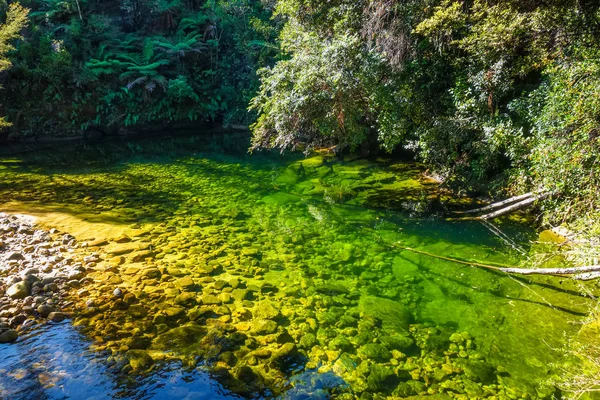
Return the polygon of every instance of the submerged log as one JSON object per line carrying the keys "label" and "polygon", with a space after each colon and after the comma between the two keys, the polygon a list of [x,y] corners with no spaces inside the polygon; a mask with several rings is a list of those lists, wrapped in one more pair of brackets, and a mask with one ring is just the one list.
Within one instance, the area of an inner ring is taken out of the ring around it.
{"label": "submerged log", "polygon": [[442,256],[402,246],[397,246],[398,248],[415,253],[447,261],[465,265],[483,268],[506,273],[508,274],[529,275],[572,276],[573,279],[580,280],[590,280],[600,277],[600,265],[585,266],[561,268],[524,268],[509,266],[492,265],[489,263],[485,264],[481,262],[467,261],[449,257]]}

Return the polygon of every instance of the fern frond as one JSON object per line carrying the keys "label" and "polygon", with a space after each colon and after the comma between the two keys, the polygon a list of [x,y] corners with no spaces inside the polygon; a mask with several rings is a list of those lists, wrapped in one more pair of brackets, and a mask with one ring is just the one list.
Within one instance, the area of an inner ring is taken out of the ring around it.
{"label": "fern frond", "polygon": [[126,86],[128,90],[130,90],[137,85],[142,84],[147,81],[147,77],[143,76],[129,82]]}

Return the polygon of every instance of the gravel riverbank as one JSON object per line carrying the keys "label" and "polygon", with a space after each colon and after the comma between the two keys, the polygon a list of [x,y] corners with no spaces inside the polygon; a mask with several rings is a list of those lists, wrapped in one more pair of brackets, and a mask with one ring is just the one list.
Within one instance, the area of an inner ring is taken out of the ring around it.
{"label": "gravel riverbank", "polygon": [[85,244],[79,244],[72,235],[52,229],[48,231],[38,228],[33,217],[0,213],[0,343],[8,343],[18,341],[19,333],[37,324],[49,321],[56,323],[69,318],[72,304],[67,298],[67,292],[74,290],[85,290],[80,288],[87,283],[86,273],[100,258],[95,254],[85,254]]}

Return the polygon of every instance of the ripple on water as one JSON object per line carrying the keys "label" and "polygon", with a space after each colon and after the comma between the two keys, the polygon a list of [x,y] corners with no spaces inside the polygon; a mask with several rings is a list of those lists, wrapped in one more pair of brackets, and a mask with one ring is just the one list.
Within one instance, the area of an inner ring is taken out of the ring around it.
{"label": "ripple on water", "polygon": [[94,400],[114,398],[123,399],[229,399],[238,397],[227,392],[205,372],[197,370],[189,371],[182,370],[178,364],[168,365],[149,376],[139,377],[133,382],[123,381],[119,375],[107,365],[105,357],[88,349],[90,342],[73,327],[70,322],[66,321],[60,324],[40,325],[21,335],[16,344],[0,345],[0,398],[13,400],[28,399],[87,399]]}

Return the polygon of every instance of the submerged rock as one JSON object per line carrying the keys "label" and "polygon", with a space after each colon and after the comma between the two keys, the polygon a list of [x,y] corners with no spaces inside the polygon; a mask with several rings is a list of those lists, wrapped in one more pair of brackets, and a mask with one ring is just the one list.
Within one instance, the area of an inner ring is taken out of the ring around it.
{"label": "submerged rock", "polygon": [[411,338],[407,336],[395,335],[393,336],[380,336],[379,341],[389,350],[398,350],[404,353],[414,348],[415,348],[415,341]]}
{"label": "submerged rock", "polygon": [[481,360],[463,359],[457,359],[456,361],[458,365],[462,368],[466,377],[476,382],[480,382],[484,384],[489,384],[493,383],[496,377],[494,368],[492,366]]}
{"label": "submerged rock", "polygon": [[10,329],[0,334],[0,343],[11,343],[17,340],[18,336],[18,334],[16,330]]}
{"label": "submerged rock", "polygon": [[252,325],[252,329],[254,333],[259,334],[269,334],[273,333],[277,331],[277,323],[271,320],[270,320],[258,319],[260,320],[255,320]]}
{"label": "submerged rock", "polygon": [[252,313],[256,318],[263,319],[276,319],[280,316],[280,312],[279,308],[277,304],[269,300],[265,300],[258,302],[255,308]]}
{"label": "submerged rock", "polygon": [[402,304],[388,299],[374,296],[361,296],[359,303],[359,311],[365,316],[371,316],[376,318],[381,321],[382,328],[392,332],[408,332],[409,325],[412,320],[412,315]]}
{"label": "submerged rock", "polygon": [[372,391],[379,392],[390,392],[394,390],[400,381],[400,380],[395,374],[393,369],[389,367],[377,364],[373,364],[370,368],[367,380],[368,389]]}
{"label": "submerged rock", "polygon": [[368,343],[358,349],[358,355],[362,358],[366,358],[371,359],[378,362],[388,362],[392,357],[392,353],[382,345],[377,343]]}
{"label": "submerged rock", "polygon": [[126,354],[126,358],[128,359],[129,363],[133,370],[147,370],[152,366],[154,362],[152,358],[148,354],[145,350],[129,350]]}
{"label": "submerged rock", "polygon": [[206,330],[205,328],[197,324],[189,323],[189,324],[174,328],[164,333],[157,336],[152,343],[152,348],[159,350],[171,350],[174,348],[184,348],[196,343],[201,336],[205,334]]}
{"label": "submerged rock", "polygon": [[59,312],[52,312],[48,315],[48,319],[54,322],[60,322],[66,319],[67,317],[67,315],[63,313]]}
{"label": "submerged rock", "polygon": [[38,306],[36,310],[40,315],[41,316],[45,318],[49,316],[49,314],[53,312],[54,311],[53,307],[52,307],[48,305],[44,304],[39,306]]}

